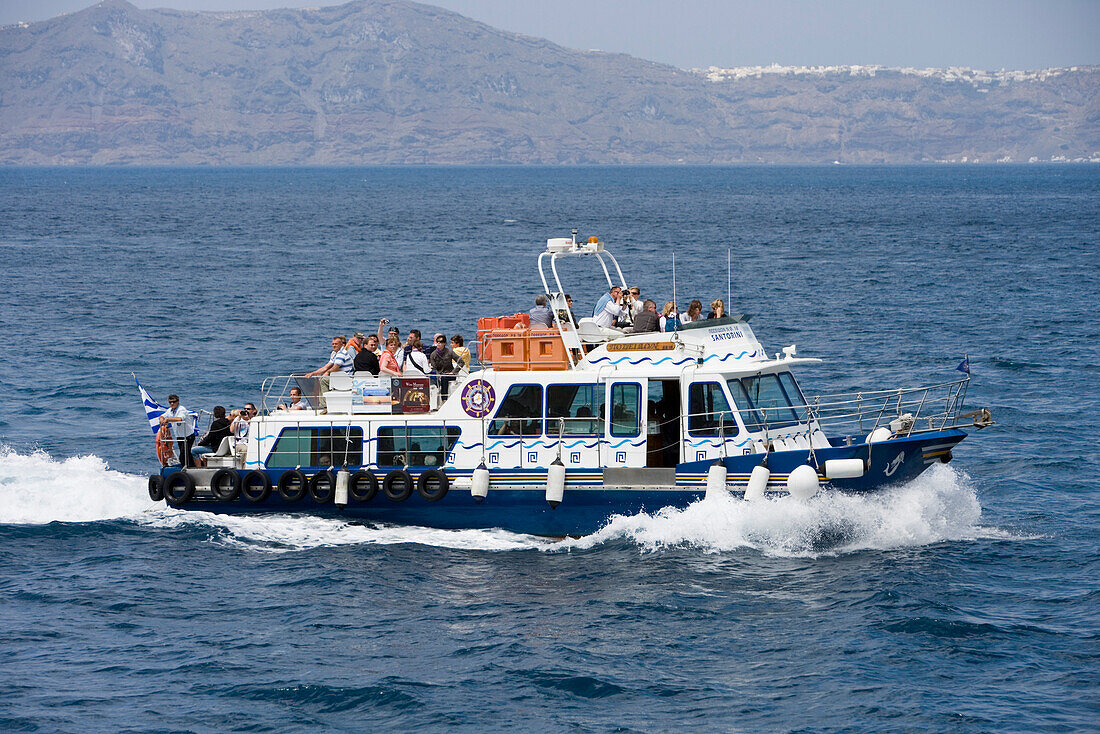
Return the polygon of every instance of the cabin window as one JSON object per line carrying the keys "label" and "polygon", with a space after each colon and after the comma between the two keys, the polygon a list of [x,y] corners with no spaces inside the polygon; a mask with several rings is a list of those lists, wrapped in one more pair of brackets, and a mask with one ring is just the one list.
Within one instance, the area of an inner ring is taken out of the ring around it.
{"label": "cabin window", "polygon": [[776,375],[772,374],[767,374],[754,377],[743,378],[741,381],[752,405],[762,413],[769,428],[795,424],[799,422],[798,416],[790,405]]}
{"label": "cabin window", "polygon": [[513,385],[506,394],[497,413],[488,430],[488,435],[493,436],[515,435],[522,436],[542,436],[542,385]]}
{"label": "cabin window", "polygon": [[640,385],[628,383],[617,383],[612,386],[611,395],[611,414],[610,423],[612,436],[637,436],[640,432]]}
{"label": "cabin window", "polygon": [[788,372],[780,372],[778,376],[780,383],[786,394],[789,403],[793,406],[797,417],[800,422],[807,422],[806,400],[796,383],[792,373]]}
{"label": "cabin window", "polygon": [[604,435],[604,419],[605,387],[601,384],[568,384],[547,386],[547,434],[555,437],[560,430],[563,436],[585,436]]}
{"label": "cabin window", "polygon": [[741,417],[747,431],[753,432],[763,430],[763,417],[760,412],[754,409],[752,404],[748,397],[742,384],[739,379],[731,379],[726,382],[733,397],[736,408]]}
{"label": "cabin window", "polygon": [[363,431],[361,427],[320,427],[316,428],[287,428],[282,430],[265,464],[270,468],[321,467],[362,464]]}
{"label": "cabin window", "polygon": [[446,455],[452,450],[460,435],[460,428],[438,425],[410,425],[398,427],[379,427],[377,434],[377,465],[382,466],[443,466],[446,462]]}
{"label": "cabin window", "polygon": [[735,436],[738,432],[738,427],[730,409],[729,403],[720,383],[716,382],[697,383],[691,383],[689,390],[688,425],[690,434],[718,436],[723,432],[726,437]]}

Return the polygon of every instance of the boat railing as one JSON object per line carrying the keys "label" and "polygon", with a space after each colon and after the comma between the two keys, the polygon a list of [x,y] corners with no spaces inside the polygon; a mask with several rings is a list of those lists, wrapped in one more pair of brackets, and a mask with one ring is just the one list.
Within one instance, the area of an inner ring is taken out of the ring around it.
{"label": "boat railing", "polygon": [[[438,408],[462,382],[466,374],[454,375],[432,375],[392,377],[384,375],[375,378],[367,373],[359,373],[354,379],[370,380],[375,385],[373,406],[358,405],[349,412],[368,414],[428,413]],[[288,407],[291,402],[290,389],[297,387],[301,393],[301,401],[309,411],[321,410],[323,386],[321,377],[308,377],[304,373],[267,377],[262,383],[260,404],[263,415]],[[329,391],[350,394],[352,389],[341,389],[330,383]]]}
{"label": "boat railing", "polygon": [[809,412],[834,433],[867,434],[881,427],[888,427],[894,435],[908,436],[917,433],[967,427],[983,428],[994,423],[987,408],[964,413],[964,404],[969,376],[958,380],[922,387],[824,394],[813,397],[807,405],[794,407]]}

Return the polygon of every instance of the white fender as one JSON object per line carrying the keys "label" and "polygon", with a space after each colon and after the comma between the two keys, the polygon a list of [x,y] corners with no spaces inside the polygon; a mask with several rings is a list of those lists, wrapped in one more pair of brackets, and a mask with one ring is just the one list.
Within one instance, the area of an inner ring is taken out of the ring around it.
{"label": "white fender", "polygon": [[787,482],[787,488],[791,496],[801,500],[809,499],[817,493],[820,483],[817,471],[811,466],[803,464],[790,471]]}
{"label": "white fender", "polygon": [[872,431],[867,437],[865,443],[870,444],[890,440],[893,435],[888,428],[880,426]]}
{"label": "white fender", "polygon": [[706,496],[709,497],[717,496],[718,493],[726,491],[726,482],[728,471],[724,464],[721,460],[717,460],[709,467],[708,472],[706,486]]}
{"label": "white fender", "polygon": [[834,459],[824,461],[825,475],[827,479],[857,478],[863,476],[865,465],[863,459]]}
{"label": "white fender", "polygon": [[341,468],[337,473],[334,500],[334,504],[338,507],[346,507],[348,503],[348,493],[350,473],[346,468]]}
{"label": "white fender", "polygon": [[560,459],[555,459],[548,468],[545,495],[546,500],[553,510],[561,503],[563,498],[566,470]]}
{"label": "white fender", "polygon": [[765,492],[771,473],[769,469],[762,465],[758,465],[752,470],[745,493],[744,499],[748,501],[758,501],[764,498]]}
{"label": "white fender", "polygon": [[483,461],[472,473],[471,482],[471,496],[479,503],[486,497],[490,483],[490,472]]}

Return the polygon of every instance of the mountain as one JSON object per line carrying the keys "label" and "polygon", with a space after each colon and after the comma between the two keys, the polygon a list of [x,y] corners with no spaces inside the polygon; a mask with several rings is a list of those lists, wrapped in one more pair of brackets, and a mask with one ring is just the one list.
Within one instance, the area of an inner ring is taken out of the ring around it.
{"label": "mountain", "polygon": [[682,70],[620,54],[570,50],[541,39],[504,32],[441,9],[400,0],[363,0],[317,9],[208,13],[138,9],[123,0],[107,0],[82,11],[37,23],[0,27],[0,162],[11,164],[212,164],[567,163],[907,162],[940,160],[1075,159],[1100,157],[1100,66],[1032,73],[923,72],[865,67]]}

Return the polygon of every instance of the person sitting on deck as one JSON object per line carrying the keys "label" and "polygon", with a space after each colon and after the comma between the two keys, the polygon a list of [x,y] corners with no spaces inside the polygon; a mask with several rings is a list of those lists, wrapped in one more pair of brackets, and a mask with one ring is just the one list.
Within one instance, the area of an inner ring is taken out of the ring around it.
{"label": "person sitting on deck", "polygon": [[471,353],[469,348],[464,347],[464,341],[461,335],[455,334],[451,339],[451,349],[456,355],[459,362],[458,369],[469,372],[471,368]]}
{"label": "person sitting on deck", "polygon": [[226,417],[226,412],[224,406],[214,406],[213,411],[214,418],[208,430],[191,449],[191,454],[196,465],[201,466],[205,465],[204,456],[213,453],[220,448],[222,441],[231,435],[231,423]]}
{"label": "person sitting on deck", "polygon": [[708,314],[707,319],[717,319],[722,318],[726,315],[723,299],[716,299],[711,304],[712,311]]}
{"label": "person sitting on deck", "polygon": [[553,312],[547,307],[547,297],[543,294],[539,294],[535,300],[535,307],[529,311],[530,323],[530,328],[553,328]]}
{"label": "person sitting on deck", "polygon": [[309,404],[302,400],[302,394],[300,388],[296,387],[290,387],[290,401],[284,404],[282,403],[276,406],[276,410],[282,411],[299,410],[305,410],[310,409]]}
{"label": "person sitting on deck", "polygon": [[634,333],[658,332],[660,329],[659,319],[656,309],[656,303],[650,299],[645,299],[642,305],[643,310],[634,318]]}
{"label": "person sitting on deck", "polygon": [[637,286],[631,286],[625,294],[625,305],[629,312],[629,319],[631,322],[640,314],[644,311],[644,302],[640,294],[640,288]]}
{"label": "person sitting on deck", "polygon": [[572,311],[573,307],[573,300],[569,294],[565,294],[564,296],[566,307],[565,309],[559,309],[558,314],[559,321],[564,325],[572,324],[573,328],[577,328],[578,325],[577,320]]}
{"label": "person sitting on deck", "polygon": [[332,350],[326,362],[323,366],[304,375],[306,377],[318,377],[329,374],[337,369],[335,362],[339,352],[345,347],[346,341],[343,336],[336,336],[332,338]]}
{"label": "person sitting on deck", "polygon": [[668,301],[664,306],[660,320],[660,328],[662,332],[670,332],[678,330],[680,323],[676,305],[674,301]]}
{"label": "person sitting on deck", "polygon": [[379,358],[376,354],[378,343],[377,335],[372,334],[366,338],[364,348],[360,349],[353,362],[353,367],[355,372],[368,372],[375,376],[379,376],[380,366]]}
{"label": "person sitting on deck", "polygon": [[402,371],[395,354],[401,351],[401,344],[399,338],[395,335],[390,335],[386,342],[386,346],[379,360],[380,368],[380,374],[401,377]]}
{"label": "person sitting on deck", "polygon": [[448,375],[452,374],[456,371],[455,364],[459,359],[457,355],[447,345],[447,340],[445,334],[436,334],[434,349],[430,354],[428,358],[433,371],[441,375]]}
{"label": "person sitting on deck", "polygon": [[419,329],[411,329],[408,335],[406,345],[395,355],[403,373],[412,376],[426,375],[431,369],[426,356],[421,348],[421,333]]}
{"label": "person sitting on deck", "polygon": [[702,319],[702,303],[697,299],[690,301],[688,310],[680,315],[681,323],[685,325]]}

